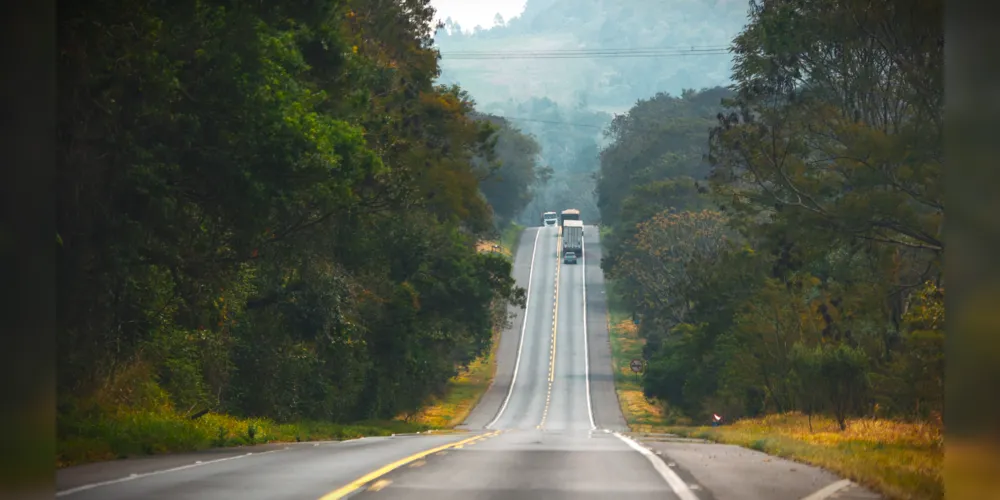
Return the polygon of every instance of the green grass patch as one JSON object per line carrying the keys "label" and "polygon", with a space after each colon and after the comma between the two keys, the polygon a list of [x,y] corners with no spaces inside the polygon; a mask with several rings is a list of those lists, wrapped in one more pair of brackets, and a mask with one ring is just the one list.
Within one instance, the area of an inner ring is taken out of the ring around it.
{"label": "green grass patch", "polygon": [[511,223],[502,232],[500,244],[507,254],[513,258],[519,243],[521,235],[522,235],[525,228],[522,226],[515,223]]}
{"label": "green grass patch", "polygon": [[428,430],[427,425],[395,421],[373,421],[350,424],[338,424],[326,422],[277,423],[269,419],[251,418],[244,419],[226,415],[209,413],[194,421],[173,411],[123,410],[112,413],[102,413],[85,417],[66,415],[60,417],[57,450],[57,468],[85,463],[163,453],[196,451],[210,448],[284,442],[351,439],[366,436],[377,436]]}

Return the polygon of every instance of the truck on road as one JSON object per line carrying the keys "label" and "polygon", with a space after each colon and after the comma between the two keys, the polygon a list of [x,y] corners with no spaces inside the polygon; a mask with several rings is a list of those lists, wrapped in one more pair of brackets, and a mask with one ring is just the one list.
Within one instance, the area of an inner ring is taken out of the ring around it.
{"label": "truck on road", "polygon": [[[583,222],[578,220],[566,220],[562,230],[562,250],[561,254],[565,262],[567,253],[573,253],[574,257],[578,257],[582,256]],[[575,262],[575,258],[571,260]]]}
{"label": "truck on road", "polygon": [[559,219],[559,223],[560,227],[564,227],[566,221],[572,220],[579,221],[581,220],[580,213],[579,209],[566,209],[561,212]]}
{"label": "truck on road", "polygon": [[559,215],[555,212],[546,212],[542,214],[542,226],[555,226],[559,219]]}

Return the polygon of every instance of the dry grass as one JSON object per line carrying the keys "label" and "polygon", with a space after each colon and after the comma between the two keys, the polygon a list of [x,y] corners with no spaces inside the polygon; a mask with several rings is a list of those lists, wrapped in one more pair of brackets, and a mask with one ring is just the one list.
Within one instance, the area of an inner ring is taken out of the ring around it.
{"label": "dry grass", "polygon": [[623,414],[630,428],[634,431],[645,431],[654,426],[661,424],[664,416],[662,407],[659,403],[644,396],[640,383],[630,367],[630,360],[641,358],[644,339],[639,338],[636,326],[629,320],[620,320],[609,326],[613,354],[616,382],[616,391]]}
{"label": "dry grass", "polygon": [[[482,252],[489,252],[494,251],[494,246],[499,244],[494,240],[485,240],[477,243],[477,251]],[[506,255],[510,255],[510,252],[505,249],[501,245],[500,252]]]}
{"label": "dry grass", "polygon": [[427,406],[413,417],[411,421],[417,424],[440,429],[446,429],[451,428],[462,423],[479,401],[490,385],[492,380],[495,369],[494,355],[496,342],[489,355],[471,363],[467,371],[461,373],[450,381],[445,396]]}
{"label": "dry grass", "polygon": [[847,430],[841,432],[834,418],[812,417],[812,432],[810,432],[808,418],[800,413],[789,413],[756,419],[744,419],[722,427],[691,427],[661,426],[657,430],[752,448],[769,454],[804,462],[825,468],[880,492],[892,499],[932,499],[943,498],[943,441],[940,429],[930,425],[871,419],[855,419],[848,422]]}

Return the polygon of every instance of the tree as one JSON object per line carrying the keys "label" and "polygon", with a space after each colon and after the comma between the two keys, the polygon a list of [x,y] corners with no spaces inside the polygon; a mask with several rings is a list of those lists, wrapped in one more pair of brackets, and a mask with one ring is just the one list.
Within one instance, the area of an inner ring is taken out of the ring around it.
{"label": "tree", "polygon": [[474,116],[474,103],[460,87],[435,85],[439,56],[432,46],[433,11],[426,0],[380,3],[362,0],[339,3],[201,3],[180,7],[152,1],[126,5],[111,0],[60,5],[59,199],[58,224],[62,242],[59,266],[60,329],[58,335],[60,421],[96,402],[102,412],[142,406],[185,414],[203,409],[289,420],[305,418],[336,421],[392,417],[415,408],[440,391],[456,371],[489,350],[497,303],[523,304],[523,292],[514,287],[508,259],[476,253],[475,241],[493,229],[492,210],[482,195],[476,159],[491,156],[493,130]]}
{"label": "tree", "polygon": [[490,156],[477,158],[480,180],[480,189],[492,208],[495,215],[504,223],[511,221],[521,214],[534,197],[534,188],[543,183],[550,174],[538,164],[540,146],[533,138],[519,131],[502,118],[486,114],[482,119],[496,127],[492,137]]}

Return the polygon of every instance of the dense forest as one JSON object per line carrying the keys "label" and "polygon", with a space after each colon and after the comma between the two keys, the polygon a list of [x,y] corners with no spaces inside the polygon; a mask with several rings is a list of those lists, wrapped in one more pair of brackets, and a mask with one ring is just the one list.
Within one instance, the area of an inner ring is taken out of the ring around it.
{"label": "dense forest", "polygon": [[851,416],[882,416],[940,422],[943,404],[944,288],[943,266],[942,106],[943,39],[940,2],[923,2],[904,13],[889,4],[777,0],[753,2],[747,27],[732,42],[735,64],[733,90],[712,89],[675,96],[663,94],[636,104],[627,114],[616,118],[609,131],[612,144],[601,153],[599,200],[609,253],[602,264],[638,322],[649,366],[643,382],[646,394],[665,402],[673,418],[704,419],[714,411],[732,418],[788,411],[833,414],[842,425]]}
{"label": "dense forest", "polygon": [[509,258],[475,250],[478,241],[492,237],[530,202],[534,188],[548,174],[538,163],[538,143],[501,120],[475,110],[475,102],[458,86],[436,84],[440,58],[433,44],[433,12],[427,1],[181,2],[96,0],[59,5],[59,328],[58,341],[60,435],[107,413],[146,409],[196,416],[206,411],[284,420],[313,419],[336,422],[390,418],[417,408],[442,389],[456,371],[486,352],[509,304],[523,304],[523,291],[514,286]]}

